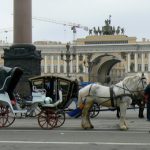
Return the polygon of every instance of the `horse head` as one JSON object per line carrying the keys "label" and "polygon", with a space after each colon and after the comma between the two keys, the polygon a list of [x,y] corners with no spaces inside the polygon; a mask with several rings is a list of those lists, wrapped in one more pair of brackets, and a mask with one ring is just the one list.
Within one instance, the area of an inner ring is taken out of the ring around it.
{"label": "horse head", "polygon": [[148,75],[143,73],[141,74],[139,74],[137,75],[139,79],[138,78],[138,83],[137,84],[138,90],[140,90],[144,91],[144,90],[148,84],[149,79],[148,81]]}
{"label": "horse head", "polygon": [[135,95],[138,95],[143,93],[145,88],[146,88],[146,87],[148,83],[148,76],[147,78],[146,74],[142,73],[143,74],[137,74],[133,76],[126,77],[123,81],[123,83],[129,91],[133,92]]}

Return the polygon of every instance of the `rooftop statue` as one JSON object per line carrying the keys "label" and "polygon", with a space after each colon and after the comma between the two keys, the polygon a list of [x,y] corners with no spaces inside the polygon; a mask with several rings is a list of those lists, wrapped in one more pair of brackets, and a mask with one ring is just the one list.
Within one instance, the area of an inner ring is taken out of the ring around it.
{"label": "rooftop statue", "polygon": [[111,23],[111,15],[109,15],[109,19],[107,19],[105,20],[105,24],[106,25],[102,26],[101,30],[99,26],[97,30],[96,27],[93,27],[93,29],[89,30],[89,35],[93,35],[92,34],[93,31],[94,35],[113,35],[117,34],[117,35],[121,34],[124,35],[124,28],[122,28],[119,26],[115,28],[114,25],[112,28]]}

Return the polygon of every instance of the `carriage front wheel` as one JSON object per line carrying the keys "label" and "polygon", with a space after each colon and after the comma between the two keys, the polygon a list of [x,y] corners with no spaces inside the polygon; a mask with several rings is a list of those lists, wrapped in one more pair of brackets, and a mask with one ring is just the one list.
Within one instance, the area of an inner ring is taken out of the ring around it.
{"label": "carriage front wheel", "polygon": [[46,129],[51,129],[55,127],[57,123],[57,113],[55,111],[48,109],[43,109],[38,116],[38,123],[41,128]]}

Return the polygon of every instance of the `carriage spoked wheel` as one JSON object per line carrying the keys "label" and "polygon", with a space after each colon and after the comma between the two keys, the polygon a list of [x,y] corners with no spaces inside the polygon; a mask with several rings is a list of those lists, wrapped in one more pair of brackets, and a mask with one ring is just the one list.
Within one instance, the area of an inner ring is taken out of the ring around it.
{"label": "carriage spoked wheel", "polygon": [[8,120],[8,115],[6,106],[5,106],[1,104],[0,105],[0,128],[5,127],[6,124]]}
{"label": "carriage spoked wheel", "polygon": [[95,102],[90,110],[90,118],[94,118],[94,117],[98,116],[98,115],[100,111],[100,106],[96,103]]}
{"label": "carriage spoked wheel", "polygon": [[52,129],[56,126],[57,122],[57,113],[54,111],[50,109],[43,109],[38,116],[38,123],[41,128],[46,129]]}
{"label": "carriage spoked wheel", "polygon": [[7,121],[5,125],[5,127],[8,127],[14,123],[15,119],[16,118],[14,114],[8,105],[7,107],[6,105],[6,112],[8,117]]}
{"label": "carriage spoked wheel", "polygon": [[66,117],[65,119],[65,112],[62,110],[58,110],[57,112],[56,110],[57,116],[57,123],[55,127],[59,127],[63,125],[65,121]]}

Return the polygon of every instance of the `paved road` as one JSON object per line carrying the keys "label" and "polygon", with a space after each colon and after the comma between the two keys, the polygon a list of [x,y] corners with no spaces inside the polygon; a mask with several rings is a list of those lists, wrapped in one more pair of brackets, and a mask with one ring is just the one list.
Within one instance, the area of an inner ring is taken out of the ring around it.
{"label": "paved road", "polygon": [[120,131],[118,127],[118,120],[116,119],[115,112],[110,111],[108,112],[101,112],[97,118],[92,119],[92,122],[95,127],[93,130],[84,130],[80,128],[80,124],[81,120],[80,118],[76,119],[70,118],[68,117],[63,126],[59,128],[51,130],[43,130],[39,127],[36,119],[31,118],[21,119],[17,119],[11,127],[3,129],[0,129],[0,150],[47,150],[51,149],[52,150],[80,150],[78,149],[87,150],[145,150],[150,150],[150,132],[149,134],[150,126],[150,122],[146,121],[146,119],[138,119],[138,114],[137,110],[129,110],[127,113],[128,122],[129,126],[129,131]]}

